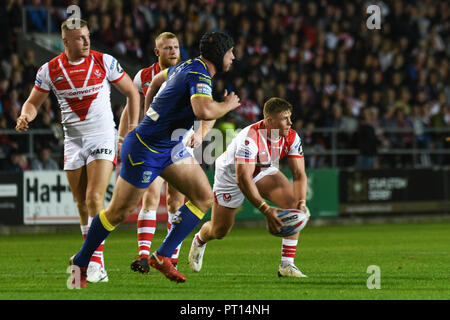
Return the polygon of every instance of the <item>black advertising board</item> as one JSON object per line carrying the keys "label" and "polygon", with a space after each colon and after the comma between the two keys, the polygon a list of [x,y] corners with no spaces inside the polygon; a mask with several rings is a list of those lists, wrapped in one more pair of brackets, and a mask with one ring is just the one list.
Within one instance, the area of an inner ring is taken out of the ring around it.
{"label": "black advertising board", "polygon": [[23,224],[23,186],[23,173],[6,173],[0,172],[0,224],[7,225],[18,225]]}
{"label": "black advertising board", "polygon": [[449,211],[448,173],[446,172],[429,169],[398,169],[394,170],[379,170],[341,171],[339,176],[340,186],[339,190],[340,215],[363,214],[396,213],[425,213]]}

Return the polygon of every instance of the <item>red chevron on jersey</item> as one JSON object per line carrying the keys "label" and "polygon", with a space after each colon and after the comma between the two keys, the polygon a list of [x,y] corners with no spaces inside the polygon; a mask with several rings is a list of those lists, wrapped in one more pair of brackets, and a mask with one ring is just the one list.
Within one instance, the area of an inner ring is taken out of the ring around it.
{"label": "red chevron on jersey", "polygon": [[77,62],[69,61],[64,52],[43,65],[36,74],[35,89],[47,93],[53,91],[58,101],[61,111],[61,122],[63,126],[65,135],[71,137],[88,135],[113,130],[115,125],[111,107],[110,94],[110,84],[120,81],[126,74],[117,60],[110,55],[90,50],[89,56]]}
{"label": "red chevron on jersey", "polygon": [[[92,103],[98,96],[98,92],[102,87],[101,85],[106,75],[102,54],[91,50],[91,55],[79,64],[74,64],[69,62],[64,52],[49,62],[49,75],[56,90],[66,93],[64,98],[74,113],[76,113],[81,121],[85,120]],[[73,98],[68,96],[78,96]],[[65,91],[70,89],[70,92]],[[90,93],[95,92],[94,95]]]}
{"label": "red chevron on jersey", "polygon": [[84,96],[82,100],[78,98],[65,98],[65,99],[69,105],[73,112],[77,114],[81,121],[85,120],[90,107],[93,101],[97,98],[98,94],[98,93],[93,94],[95,95]]}

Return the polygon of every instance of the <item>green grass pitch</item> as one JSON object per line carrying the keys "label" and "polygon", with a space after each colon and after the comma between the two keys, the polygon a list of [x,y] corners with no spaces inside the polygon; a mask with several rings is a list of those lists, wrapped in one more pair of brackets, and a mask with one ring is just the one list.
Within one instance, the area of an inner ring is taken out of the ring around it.
{"label": "green grass pitch", "polygon": [[[280,259],[281,239],[270,235],[265,229],[236,228],[224,239],[211,242],[207,248],[201,273],[192,273],[186,261],[193,233],[184,242],[181,251],[179,269],[187,278],[187,283],[179,284],[171,282],[153,269],[146,275],[131,272],[129,265],[137,251],[136,232],[118,229],[107,238],[105,248],[105,261],[109,277],[109,283],[89,284],[87,289],[77,290],[68,290],[65,283],[69,275],[66,270],[69,257],[78,251],[82,242],[80,233],[41,234],[37,235],[0,235],[0,299],[44,300],[49,299],[138,299],[161,300],[244,300],[365,299],[450,299],[450,222],[433,223],[389,224],[357,226],[308,226],[302,231],[295,261],[297,266],[309,277],[304,279],[278,278],[277,269]],[[366,272],[369,265],[377,265],[380,269],[380,289],[367,289],[367,279],[372,275]],[[153,249],[158,248],[166,232],[158,229],[153,242]]]}

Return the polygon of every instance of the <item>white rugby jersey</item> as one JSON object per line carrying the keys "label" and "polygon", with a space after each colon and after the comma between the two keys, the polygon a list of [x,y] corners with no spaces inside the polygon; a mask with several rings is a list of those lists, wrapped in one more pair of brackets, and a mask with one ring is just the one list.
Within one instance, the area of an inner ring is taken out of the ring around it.
{"label": "white rugby jersey", "polygon": [[253,174],[253,179],[262,171],[270,167],[278,167],[279,160],[285,157],[296,157],[300,158],[304,157],[301,140],[296,131],[290,129],[287,136],[280,136],[275,140],[271,139],[267,137],[267,130],[264,125],[264,120],[258,122],[246,127],[235,136],[223,154],[216,159],[216,169],[221,171],[221,179],[232,184],[236,184],[235,175],[235,162],[253,162],[257,165]]}
{"label": "white rugby jersey", "polygon": [[89,56],[80,61],[75,63],[68,60],[64,52],[39,68],[37,75],[34,88],[43,92],[54,92],[60,106],[65,137],[76,137],[94,134],[99,134],[112,129],[115,127],[110,98],[110,84],[121,80],[125,73],[116,59],[110,55],[90,50]]}
{"label": "white rugby jersey", "polygon": [[147,91],[150,85],[150,84],[154,77],[156,75],[161,71],[160,67],[159,62],[157,62],[152,65],[146,68],[139,70],[135,76],[133,81],[139,92],[145,97]]}

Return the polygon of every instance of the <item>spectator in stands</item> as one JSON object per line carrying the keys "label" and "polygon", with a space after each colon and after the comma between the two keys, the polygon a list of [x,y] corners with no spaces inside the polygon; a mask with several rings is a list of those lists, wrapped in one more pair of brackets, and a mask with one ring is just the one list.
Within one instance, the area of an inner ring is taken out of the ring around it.
{"label": "spectator in stands", "polygon": [[[447,45],[450,41],[448,29],[449,5],[444,1],[433,0],[409,2],[406,6],[394,1],[378,2],[382,9],[382,31],[366,29],[365,2],[347,0],[339,3],[330,0],[301,2],[268,0],[260,1],[188,1],[118,0],[113,1],[78,1],[83,16],[88,16],[93,40],[110,48],[119,47],[126,56],[142,66],[149,64],[153,45],[149,38],[164,31],[175,31],[179,37],[183,59],[197,55],[198,37],[207,29],[216,29],[230,33],[236,39],[235,54],[236,58],[231,75],[225,78],[218,76],[215,82],[223,81],[223,87],[237,92],[243,87],[247,88],[249,97],[256,99],[258,90],[262,90],[266,97],[278,95],[285,98],[294,105],[292,118],[294,122],[303,119],[307,123],[312,121],[317,128],[331,122],[325,108],[320,107],[324,96],[328,96],[331,107],[336,102],[344,108],[351,104],[354,112],[347,115],[346,122],[355,125],[359,109],[368,106],[377,108],[381,125],[396,126],[393,115],[397,105],[402,107],[408,117],[416,105],[420,105],[429,118],[439,113],[440,105],[450,105],[450,53]],[[0,21],[5,32],[0,51],[0,95],[1,108],[9,110],[11,91],[16,89],[20,102],[33,85],[36,71],[33,57],[22,58],[18,55],[17,38],[22,31],[21,8],[30,3],[35,7],[33,20],[26,16],[28,26],[35,29],[33,21],[37,21],[43,33],[47,31],[46,16],[39,16],[42,0],[7,0],[0,10]],[[339,139],[341,149],[357,148],[353,141]],[[430,146],[437,147],[443,140],[433,134]],[[8,128],[13,128],[13,123],[7,114]],[[20,69],[12,81],[13,69]],[[438,125],[440,116],[436,116],[433,121]],[[329,136],[320,134],[329,144]],[[385,135],[391,142],[392,135]],[[60,112],[53,106],[55,114]],[[56,7],[61,1],[54,1]],[[56,116],[51,121],[57,123]],[[444,165],[444,160],[437,162]]]}
{"label": "spectator in stands", "polygon": [[233,115],[236,119],[241,127],[245,127],[250,124],[256,122],[261,119],[261,107],[259,106],[249,97],[248,90],[246,87],[241,87],[238,94],[240,98],[240,106],[232,111]]}
{"label": "spectator in stands", "polygon": [[51,150],[48,146],[44,146],[44,147],[40,149],[38,153],[38,157],[34,158],[31,163],[31,169],[34,170],[58,170],[60,169],[58,164],[51,156]]}
{"label": "spectator in stands", "polygon": [[378,147],[380,143],[375,130],[374,123],[374,114],[369,107],[363,107],[360,113],[360,121],[357,134],[359,153],[357,165],[358,169],[375,169],[377,166],[377,161]]}

